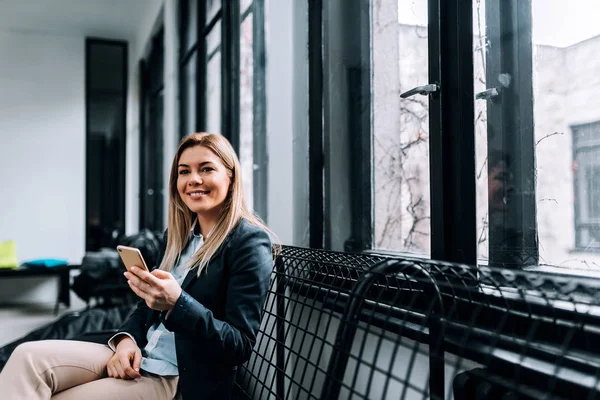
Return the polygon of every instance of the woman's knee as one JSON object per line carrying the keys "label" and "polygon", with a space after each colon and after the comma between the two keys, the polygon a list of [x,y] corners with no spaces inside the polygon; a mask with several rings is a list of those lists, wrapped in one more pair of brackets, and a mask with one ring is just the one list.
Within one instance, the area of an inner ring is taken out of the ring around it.
{"label": "woman's knee", "polygon": [[13,351],[10,358],[22,359],[23,358],[30,358],[34,357],[43,353],[43,349],[47,348],[48,344],[43,341],[31,341],[29,342],[25,342],[18,345]]}
{"label": "woman's knee", "polygon": [[36,350],[34,345],[31,344],[34,342],[26,342],[17,346],[10,355],[9,362],[7,365],[12,363],[12,365],[27,363],[27,360],[29,360],[36,354]]}
{"label": "woman's knee", "polygon": [[10,357],[17,357],[29,354],[35,351],[35,342],[26,342],[19,344],[13,351]]}

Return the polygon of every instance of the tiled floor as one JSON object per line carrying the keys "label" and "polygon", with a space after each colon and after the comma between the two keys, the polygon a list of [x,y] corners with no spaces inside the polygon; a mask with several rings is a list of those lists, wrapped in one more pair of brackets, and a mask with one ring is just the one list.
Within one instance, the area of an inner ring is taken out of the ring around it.
{"label": "tiled floor", "polygon": [[51,323],[64,314],[70,312],[85,308],[85,303],[79,299],[71,292],[71,308],[67,309],[62,305],[58,315],[54,315],[54,303],[40,304],[26,304],[15,306],[10,306],[6,305],[0,306],[0,347],[17,339],[36,329]]}
{"label": "tiled floor", "polygon": [[[86,305],[72,290],[70,296],[71,306],[68,310],[63,304],[60,308],[58,315],[54,316],[54,309],[58,288],[58,279],[39,278],[17,278],[0,281],[0,347],[22,337],[31,331],[51,323],[66,313],[83,309]],[[72,271],[72,277],[76,275],[78,271]]]}

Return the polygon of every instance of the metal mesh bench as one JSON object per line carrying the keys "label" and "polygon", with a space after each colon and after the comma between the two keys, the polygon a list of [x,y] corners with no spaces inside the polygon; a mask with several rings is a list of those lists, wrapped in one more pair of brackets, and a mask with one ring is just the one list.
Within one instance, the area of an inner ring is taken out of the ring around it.
{"label": "metal mesh bench", "polygon": [[593,399],[600,391],[600,357],[599,280],[572,276],[468,266],[425,260],[376,255],[341,253],[284,246],[276,264],[259,337],[250,360],[239,369],[236,391],[237,398],[260,399],[400,399],[572,398]]}

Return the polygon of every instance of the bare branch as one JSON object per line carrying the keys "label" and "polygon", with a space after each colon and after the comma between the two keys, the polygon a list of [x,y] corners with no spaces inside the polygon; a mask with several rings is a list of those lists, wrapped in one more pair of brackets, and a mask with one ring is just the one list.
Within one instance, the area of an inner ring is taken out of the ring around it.
{"label": "bare branch", "polygon": [[417,113],[417,112],[412,110],[412,109],[405,107],[400,107],[400,111],[406,114],[408,114],[412,116],[419,121],[421,125],[423,123],[425,118]]}
{"label": "bare branch", "polygon": [[543,140],[549,137],[556,135],[562,135],[565,133],[561,132],[555,132],[550,134],[549,134],[541,138],[536,142],[536,146]]}
{"label": "bare branch", "polygon": [[488,220],[488,216],[487,212],[485,216],[482,220],[483,224],[482,225],[481,232],[478,240],[478,244],[481,244],[486,242],[487,238],[488,237],[484,237],[484,233],[485,233],[487,226],[488,228],[488,223],[487,218]]}
{"label": "bare branch", "polygon": [[487,38],[482,34],[481,23],[481,0],[477,0],[477,22],[479,45],[477,49],[481,55],[482,61],[482,65],[484,76],[485,76],[486,67],[485,62],[485,54],[487,50]]}
{"label": "bare branch", "polygon": [[402,145],[401,149],[400,149],[403,154],[406,154],[406,151],[412,147],[417,145],[422,142],[426,142],[425,141],[422,136],[421,136],[416,137],[418,138],[403,145]]}
{"label": "bare branch", "polygon": [[487,164],[488,159],[487,156],[486,157],[478,174],[477,175],[477,179],[478,179],[482,176],[484,169]]}
{"label": "bare branch", "polygon": [[[421,106],[424,110],[428,110],[428,104],[423,100],[421,100],[417,98],[403,98],[402,97],[401,102],[406,103],[412,103]],[[399,92],[400,93],[404,91],[404,90],[401,89]]]}

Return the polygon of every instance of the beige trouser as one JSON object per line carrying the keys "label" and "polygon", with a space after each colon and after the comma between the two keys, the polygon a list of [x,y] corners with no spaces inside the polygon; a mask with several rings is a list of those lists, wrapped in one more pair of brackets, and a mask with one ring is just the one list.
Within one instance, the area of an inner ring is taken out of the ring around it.
{"label": "beige trouser", "polygon": [[114,353],[108,346],[89,342],[58,340],[25,342],[16,348],[0,374],[0,398],[8,400],[40,400],[44,399],[63,400],[95,400],[142,399],[171,400],[175,397],[178,377],[161,377],[141,371],[142,377],[137,380],[116,379],[107,376],[106,365]]}

